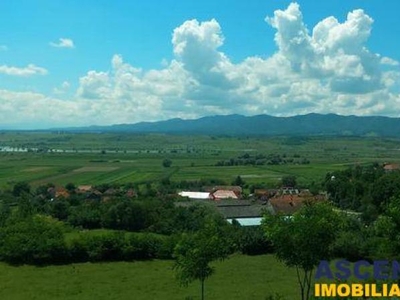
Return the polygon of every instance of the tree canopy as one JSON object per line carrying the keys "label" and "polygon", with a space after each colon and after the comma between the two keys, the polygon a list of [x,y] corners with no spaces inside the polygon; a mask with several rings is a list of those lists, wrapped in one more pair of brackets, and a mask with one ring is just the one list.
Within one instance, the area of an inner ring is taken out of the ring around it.
{"label": "tree canopy", "polygon": [[195,233],[189,234],[184,234],[175,249],[174,255],[176,259],[174,267],[177,272],[177,278],[182,285],[186,286],[190,283],[196,280],[199,280],[201,284],[201,299],[204,299],[204,281],[214,273],[214,268],[209,264],[216,260],[225,260],[230,252],[231,242],[229,239],[229,235],[226,234],[225,228],[213,220],[207,222],[204,228]]}
{"label": "tree canopy", "polygon": [[309,202],[300,210],[290,217],[279,215],[266,215],[263,220],[262,224],[268,239],[272,242],[277,258],[286,264],[287,266],[296,268],[299,283],[301,291],[302,300],[309,299],[310,294],[311,280],[313,269],[318,265],[321,260],[327,260],[331,259],[333,254],[332,249],[340,223],[340,219],[338,215],[328,203],[315,203]]}

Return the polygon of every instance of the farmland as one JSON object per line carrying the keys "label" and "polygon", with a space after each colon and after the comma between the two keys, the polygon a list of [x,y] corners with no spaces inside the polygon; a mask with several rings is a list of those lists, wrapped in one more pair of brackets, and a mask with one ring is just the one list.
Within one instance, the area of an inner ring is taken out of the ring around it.
{"label": "farmland", "polygon": [[[79,184],[126,183],[138,183],[158,181],[166,177],[172,181],[210,179],[219,179],[230,183],[238,174],[249,184],[275,185],[284,175],[295,175],[301,185],[307,185],[314,181],[320,181],[327,172],[342,169],[349,165],[373,162],[400,162],[399,140],[389,139],[346,137],[234,137],[200,136],[116,134],[85,134],[38,132],[1,132],[0,137],[0,145],[3,149],[0,153],[0,187],[10,187],[16,182],[25,181],[34,186],[50,183],[62,185],[72,182]],[[257,165],[223,165],[217,166],[218,162],[225,162],[245,154],[250,155],[279,156],[290,163],[268,163]],[[162,166],[162,161],[166,158],[172,160],[172,165],[169,169]],[[308,163],[302,164],[305,159]]]}

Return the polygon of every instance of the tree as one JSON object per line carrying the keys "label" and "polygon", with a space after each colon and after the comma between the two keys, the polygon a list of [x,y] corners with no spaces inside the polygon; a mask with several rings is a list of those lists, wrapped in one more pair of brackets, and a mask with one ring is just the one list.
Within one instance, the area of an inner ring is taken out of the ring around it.
{"label": "tree", "polygon": [[163,167],[164,167],[166,168],[171,166],[172,165],[172,161],[170,159],[166,158],[167,159],[164,159],[162,163]]}
{"label": "tree", "polygon": [[5,203],[0,201],[0,227],[1,227],[6,224],[7,219],[11,216],[11,210],[8,204]]}
{"label": "tree", "polygon": [[19,219],[1,228],[0,229],[0,239],[3,243],[0,243],[0,260],[14,264],[44,264],[61,262],[64,258],[66,248],[63,230],[63,224],[49,217],[39,216],[35,216],[31,218]]}
{"label": "tree", "polygon": [[266,215],[262,223],[268,239],[272,242],[277,258],[289,267],[294,267],[297,273],[297,277],[300,287],[302,300],[308,300],[310,296],[311,280],[314,268],[319,264],[321,260],[330,260],[333,254],[332,250],[332,246],[335,240],[340,223],[339,215],[327,203],[316,203],[308,202],[300,210],[291,217],[279,215]]}
{"label": "tree", "polygon": [[297,185],[296,178],[296,177],[292,175],[290,175],[282,177],[282,186],[287,187],[295,187]]}
{"label": "tree", "polygon": [[13,188],[13,192],[12,192],[15,197],[19,197],[23,194],[30,194],[31,188],[29,184],[25,182],[19,182],[15,184]]}
{"label": "tree", "polygon": [[186,286],[190,283],[196,280],[199,280],[201,284],[201,299],[204,300],[204,284],[206,279],[214,273],[214,268],[209,265],[213,261],[226,259],[230,252],[230,248],[231,242],[225,230],[228,227],[222,226],[214,221],[212,221],[207,223],[203,229],[193,234],[183,234],[181,240],[176,246],[174,252],[174,256],[176,260],[174,268],[177,272],[177,278],[182,285]]}
{"label": "tree", "polygon": [[65,187],[69,192],[74,192],[76,188],[75,184],[73,183],[67,183]]}
{"label": "tree", "polygon": [[232,184],[237,186],[241,186],[245,183],[244,182],[240,175],[238,175],[232,183]]}

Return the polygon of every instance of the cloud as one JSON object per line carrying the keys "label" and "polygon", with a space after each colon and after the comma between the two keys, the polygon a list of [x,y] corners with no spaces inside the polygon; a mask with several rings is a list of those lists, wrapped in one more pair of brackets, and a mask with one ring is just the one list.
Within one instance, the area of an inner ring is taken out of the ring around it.
{"label": "cloud", "polygon": [[70,86],[70,83],[68,81],[64,81],[59,87],[55,87],[53,90],[53,93],[56,94],[60,95],[65,93],[69,90]]}
{"label": "cloud", "polygon": [[59,38],[59,41],[57,42],[50,42],[49,45],[53,47],[62,48],[75,48],[75,46],[73,40],[68,38]]}
{"label": "cloud", "polygon": [[380,61],[381,63],[381,64],[385,65],[394,66],[399,66],[400,64],[399,62],[395,60],[388,57],[382,57]]}
{"label": "cloud", "polygon": [[332,91],[347,93],[367,93],[380,88],[381,84],[381,72],[379,55],[371,53],[366,47],[366,43],[370,35],[373,22],[372,18],[365,14],[363,10],[359,9],[349,12],[345,21],[341,23],[333,16],[326,18],[318,23],[313,29],[311,35],[303,21],[303,17],[298,3],[291,3],[286,10],[276,10],[273,17],[267,17],[266,20],[272,27],[276,29],[275,40],[279,49],[279,53],[289,61],[292,71],[304,76],[323,79],[329,82]]}
{"label": "cloud", "polygon": [[[39,94],[26,94],[3,91],[0,95],[0,112],[18,111],[18,119],[45,122],[63,122],[67,125],[80,125],[130,123],[175,118],[197,118],[205,115],[238,113],[246,115],[265,114],[284,116],[311,113],[325,113],[400,116],[400,73],[397,60],[371,52],[367,46],[374,20],[361,9],[350,11],[343,22],[330,15],[308,30],[298,3],[292,3],[285,9],[276,11],[264,20],[275,29],[276,52],[269,57],[255,56],[249,57],[238,63],[233,63],[221,49],[225,41],[220,24],[214,19],[206,21],[188,20],[173,30],[171,42],[174,59],[164,62],[161,69],[144,70],[126,62],[121,55],[115,54],[110,60],[109,70],[90,70],[79,78],[78,87],[70,100],[64,100]],[[70,82],[54,88],[54,94],[58,95],[70,89]],[[13,106],[12,97],[21,107],[28,109],[21,109]],[[9,117],[11,113],[4,115],[5,120],[16,121]],[[35,105],[34,110],[28,108]]]}
{"label": "cloud", "polygon": [[23,68],[16,67],[4,65],[0,65],[0,74],[10,75],[11,76],[15,76],[26,77],[36,75],[46,75],[48,72],[45,68],[39,67],[33,64],[29,64],[29,65]]}
{"label": "cloud", "polygon": [[41,128],[49,127],[57,125],[79,124],[79,118],[83,118],[84,114],[78,108],[82,105],[71,101],[63,101],[56,98],[52,98],[39,93],[29,92],[17,92],[5,90],[0,90],[0,124],[6,124],[16,128],[23,128],[27,129],[40,127]]}

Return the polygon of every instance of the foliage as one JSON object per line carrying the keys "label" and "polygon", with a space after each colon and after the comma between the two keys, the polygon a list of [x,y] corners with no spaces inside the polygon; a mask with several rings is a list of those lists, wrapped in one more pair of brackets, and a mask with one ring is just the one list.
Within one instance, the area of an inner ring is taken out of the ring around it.
{"label": "foliage", "polygon": [[297,185],[296,177],[292,175],[289,175],[282,177],[282,186],[285,187],[296,187]]}
{"label": "foliage", "polygon": [[162,166],[166,168],[171,167],[172,163],[172,160],[171,160],[167,158],[163,160],[162,165]]}
{"label": "foliage", "polygon": [[284,262],[287,266],[296,268],[299,283],[301,291],[302,300],[309,299],[313,269],[319,264],[320,260],[328,260],[333,257],[332,246],[335,240],[340,222],[340,218],[331,207],[326,203],[307,203],[305,206],[291,217],[287,217],[280,215],[266,215],[262,223],[268,239],[271,240],[278,259]]}
{"label": "foliage", "polygon": [[257,255],[269,253],[273,253],[273,248],[271,242],[267,239],[263,230],[260,226],[249,226],[247,227],[239,227],[238,249],[241,253],[249,255]]}
{"label": "foliage", "polygon": [[57,263],[64,260],[66,248],[65,245],[62,225],[55,220],[48,217],[40,216],[34,216],[34,217],[16,221],[4,227],[0,228],[0,239],[2,242],[0,245],[0,260],[15,264],[40,264]]}
{"label": "foliage", "polygon": [[209,264],[216,260],[225,260],[230,252],[230,240],[225,236],[224,228],[215,222],[211,221],[204,226],[204,228],[195,233],[189,234],[184,234],[175,249],[174,254],[176,261],[174,267],[177,272],[177,277],[180,283],[186,286],[194,280],[199,280],[201,284],[201,299],[204,299],[204,281],[214,273],[214,268]]}
{"label": "foliage", "polygon": [[12,192],[15,197],[19,197],[24,194],[30,194],[31,189],[30,185],[26,182],[19,182],[14,185],[13,190]]}
{"label": "foliage", "polygon": [[338,233],[335,241],[332,247],[334,257],[348,260],[349,261],[355,261],[360,260],[365,258],[367,254],[367,250],[365,241],[367,240],[367,233],[360,219],[355,216],[342,214],[341,219],[341,223],[338,229]]}
{"label": "foliage", "polygon": [[11,210],[10,206],[6,203],[2,202],[0,202],[0,227],[4,226],[6,223],[8,219],[11,215]]}

